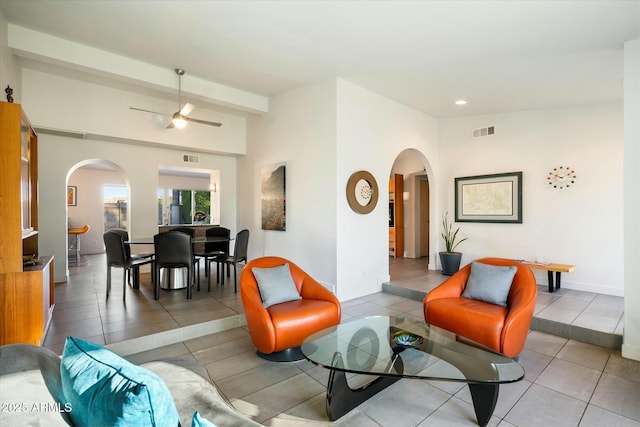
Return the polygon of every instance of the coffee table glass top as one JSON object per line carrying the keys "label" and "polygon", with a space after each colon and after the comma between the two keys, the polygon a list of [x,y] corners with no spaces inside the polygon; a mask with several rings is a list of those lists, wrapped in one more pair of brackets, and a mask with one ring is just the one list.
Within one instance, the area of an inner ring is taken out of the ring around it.
{"label": "coffee table glass top", "polygon": [[373,316],[354,320],[321,331],[308,337],[301,346],[302,353],[312,362],[330,369],[354,373],[436,380],[457,381],[469,383],[507,383],[521,380],[524,376],[524,370],[518,363],[483,346],[472,342],[447,331],[404,317]]}

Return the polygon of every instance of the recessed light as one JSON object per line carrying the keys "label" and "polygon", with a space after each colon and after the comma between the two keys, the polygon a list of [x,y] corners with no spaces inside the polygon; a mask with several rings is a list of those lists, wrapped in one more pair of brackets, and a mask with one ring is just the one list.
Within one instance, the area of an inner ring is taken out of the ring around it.
{"label": "recessed light", "polygon": [[467,103],[467,101],[463,99],[455,101],[455,104],[458,105],[466,105]]}

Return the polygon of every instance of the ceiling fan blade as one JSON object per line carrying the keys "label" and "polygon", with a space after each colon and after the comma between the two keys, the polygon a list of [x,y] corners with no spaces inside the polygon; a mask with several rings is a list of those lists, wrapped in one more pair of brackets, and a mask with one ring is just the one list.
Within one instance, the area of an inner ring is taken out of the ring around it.
{"label": "ceiling fan blade", "polygon": [[166,125],[166,129],[171,129],[175,128],[175,124],[174,126],[173,120],[170,120],[167,126]]}
{"label": "ceiling fan blade", "polygon": [[128,107],[133,110],[145,112],[167,116],[172,117],[172,115],[170,114],[162,113],[154,111],[144,109],[133,107]]}
{"label": "ceiling fan blade", "polygon": [[185,120],[192,122],[208,125],[218,127],[222,126],[222,124],[217,122],[213,122],[204,120],[202,120],[188,117],[184,117]]}
{"label": "ceiling fan blade", "polygon": [[192,112],[195,107],[195,106],[189,103],[187,103],[180,109],[179,113],[183,116],[186,116]]}

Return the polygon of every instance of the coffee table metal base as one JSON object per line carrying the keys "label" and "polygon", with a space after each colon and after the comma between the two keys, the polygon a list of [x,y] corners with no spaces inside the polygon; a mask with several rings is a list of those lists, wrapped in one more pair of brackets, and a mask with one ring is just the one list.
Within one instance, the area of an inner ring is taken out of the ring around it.
{"label": "coffee table metal base", "polygon": [[[327,415],[331,421],[335,421],[379,392],[401,379],[401,377],[378,377],[361,387],[354,389],[348,385],[345,373],[341,370],[331,369],[327,385],[326,406]],[[335,353],[333,361],[333,366],[338,367],[343,367],[342,357],[340,353]]]}
{"label": "coffee table metal base", "polygon": [[[345,373],[340,369],[344,367],[341,354],[337,351],[334,356],[332,365],[339,369],[331,369],[327,385],[326,406],[327,415],[331,421],[335,421],[373,396],[401,379],[401,377],[389,376],[380,376],[363,386],[356,389],[349,387]],[[469,383],[469,387],[475,412],[479,426],[484,427],[488,424],[495,409],[499,394],[499,384],[477,384]],[[390,373],[392,370],[401,375],[403,371],[402,358],[396,356],[388,368]]]}
{"label": "coffee table metal base", "polygon": [[487,425],[495,409],[497,403],[499,392],[499,384],[468,384],[471,393],[474,409],[477,419],[478,425],[482,427]]}

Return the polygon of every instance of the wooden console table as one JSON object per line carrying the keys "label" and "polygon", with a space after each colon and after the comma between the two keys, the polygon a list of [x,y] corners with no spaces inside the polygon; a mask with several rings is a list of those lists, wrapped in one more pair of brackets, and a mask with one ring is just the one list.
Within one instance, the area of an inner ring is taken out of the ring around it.
{"label": "wooden console table", "polygon": [[[560,289],[561,285],[561,273],[570,273],[576,269],[575,265],[560,264],[552,263],[538,263],[521,260],[518,261],[524,264],[533,269],[543,270],[547,271],[548,275],[548,289],[551,294],[555,290]],[[553,276],[554,271],[556,273],[555,286]]]}

